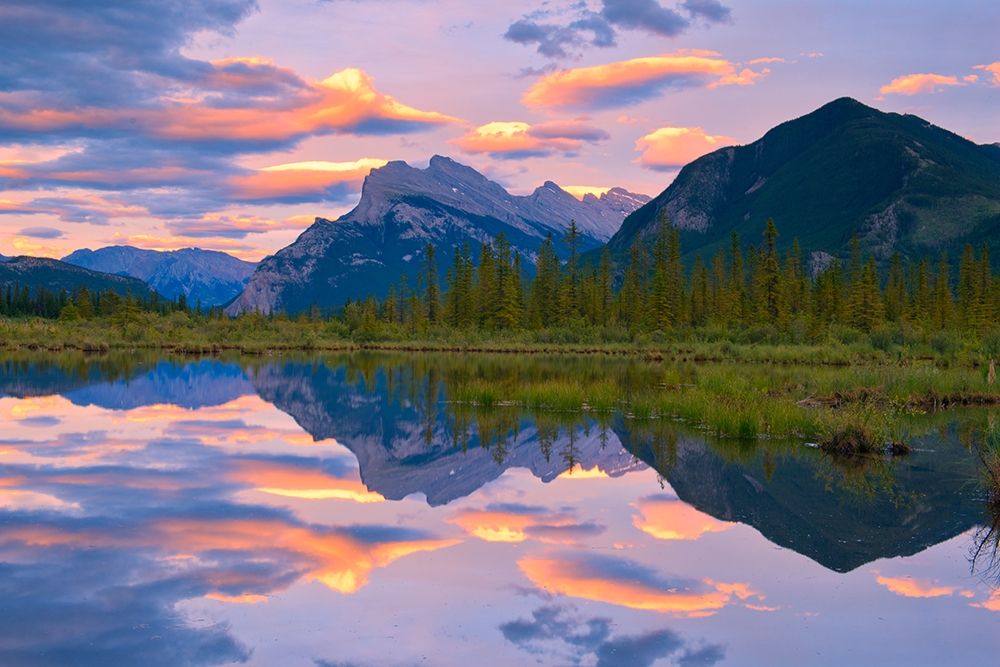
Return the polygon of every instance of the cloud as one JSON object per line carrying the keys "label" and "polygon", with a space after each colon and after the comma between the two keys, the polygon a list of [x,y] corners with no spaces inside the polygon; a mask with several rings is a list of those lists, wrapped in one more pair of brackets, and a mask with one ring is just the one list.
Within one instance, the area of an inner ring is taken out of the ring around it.
{"label": "cloud", "polygon": [[609,48],[617,45],[617,29],[637,30],[664,37],[676,37],[686,31],[695,19],[705,24],[731,21],[730,10],[716,0],[687,0],[675,8],[666,7],[655,0],[602,0],[600,10],[595,12],[586,3],[576,2],[563,8],[547,7],[527,14],[510,25],[503,36],[507,40],[524,45],[534,45],[539,54],[549,58],[562,59],[571,57],[588,47]]}
{"label": "cloud", "polygon": [[313,221],[311,217],[295,216],[281,220],[260,216],[217,213],[208,213],[196,218],[170,220],[165,223],[168,230],[177,235],[195,239],[206,238],[243,239],[250,235],[286,230],[297,230],[307,228]]}
{"label": "cloud", "polygon": [[63,237],[63,232],[58,229],[50,227],[29,227],[21,229],[18,233],[18,235],[32,238],[45,239],[55,239]]}
{"label": "cloud", "polygon": [[673,171],[704,155],[720,148],[738,143],[734,138],[720,135],[709,135],[700,127],[662,127],[636,140],[636,150],[643,152],[636,162],[649,169],[663,171]]}
{"label": "cloud", "polygon": [[0,201],[0,215],[8,214],[25,215],[48,215],[58,218],[61,222],[99,225],[106,225],[112,218],[136,218],[148,215],[148,211],[140,207],[128,205],[122,202],[93,195],[55,196],[36,198],[20,203]]}
{"label": "cloud", "polygon": [[550,58],[565,58],[571,56],[571,51],[585,45],[607,48],[616,45],[614,29],[598,15],[589,14],[566,25],[543,24],[527,18],[523,18],[511,24],[503,35],[505,39],[523,45],[537,45],[537,53]]}
{"label": "cloud", "polygon": [[323,469],[320,461],[298,461],[247,460],[236,461],[227,475],[229,480],[247,485],[262,493],[284,497],[315,500],[347,500],[363,504],[383,502],[384,498],[377,493],[369,491],[359,479],[354,479]]}
{"label": "cloud", "polygon": [[680,5],[693,16],[698,17],[708,22],[717,23],[732,23],[731,9],[723,5],[717,0],[684,0]]}
{"label": "cloud", "polygon": [[883,586],[889,591],[901,596],[913,598],[929,598],[951,596],[956,591],[954,587],[941,586],[933,582],[919,580],[908,577],[895,578],[878,575],[876,579],[877,583]]}
{"label": "cloud", "polygon": [[548,557],[526,557],[517,562],[520,569],[539,588],[562,595],[613,604],[635,609],[691,616],[705,616],[713,614],[736,599],[743,600],[758,596],[746,584],[672,579],[663,577],[645,565],[619,558],[581,553],[563,553]]}
{"label": "cloud", "polygon": [[672,37],[680,35],[690,24],[689,20],[675,10],[663,7],[655,0],[603,0],[603,8],[600,14],[611,23],[626,29],[641,30],[661,36]]}
{"label": "cloud", "polygon": [[[242,92],[250,85],[251,71],[256,70],[262,95],[240,96],[222,101],[206,95],[221,89],[201,90],[201,95],[161,99],[147,107],[59,107],[0,108],[0,134],[16,135],[21,141],[32,138],[48,141],[71,138],[128,138],[158,145],[201,145],[204,149],[225,154],[253,152],[289,147],[308,137],[332,134],[376,135],[413,132],[427,127],[459,122],[457,118],[408,106],[377,90],[369,76],[358,68],[343,69],[320,81],[301,82],[301,87],[291,91],[272,91],[273,66],[251,64],[238,81]],[[205,84],[233,86],[228,76],[221,79],[209,76]]]}
{"label": "cloud", "polygon": [[141,664],[153,667],[166,667],[180,664],[206,666],[247,662],[252,651],[233,637],[228,626],[221,623],[189,624],[175,604],[204,590],[205,581],[172,570],[173,564],[135,558],[135,554],[87,545],[82,548],[7,545],[0,580],[0,612],[5,620],[0,632],[0,661],[4,664],[58,665],[71,664],[87,667],[114,664]]}
{"label": "cloud", "polygon": [[231,177],[227,183],[232,190],[232,198],[239,201],[249,201],[293,203],[323,201],[343,201],[360,190],[365,177],[374,169],[384,166],[388,160],[373,158],[363,158],[350,162],[310,161],[275,165]]}
{"label": "cloud", "polygon": [[676,652],[684,644],[675,632],[668,630],[659,630],[640,635],[619,637],[604,643],[597,651],[598,667],[630,666],[641,667],[649,667],[661,658]]}
{"label": "cloud", "polygon": [[584,539],[604,533],[605,527],[592,522],[579,522],[572,511],[553,512],[542,507],[511,504],[492,504],[483,509],[465,509],[455,514],[448,522],[459,526],[469,534],[487,542],[521,542],[532,539],[551,544],[575,544]]}
{"label": "cloud", "polygon": [[232,34],[234,26],[258,9],[256,0],[196,0],[182,4],[144,0],[126,3],[68,3],[57,0],[9,0],[0,7],[0,43],[4,44],[5,67],[0,68],[0,90],[16,93],[28,92],[38,97],[58,97],[62,109],[93,107],[141,106],[160,97],[164,88],[205,78],[210,68],[209,64],[183,56],[181,52],[193,35],[202,32]]}
{"label": "cloud", "polygon": [[721,662],[725,659],[726,652],[723,646],[716,644],[710,644],[693,649],[689,649],[677,659],[677,663],[679,667],[710,667]]}
{"label": "cloud", "polygon": [[925,93],[939,92],[944,88],[964,85],[956,76],[928,73],[921,73],[919,74],[910,74],[898,77],[880,88],[881,95],[896,94],[910,96]]}
{"label": "cloud", "polygon": [[499,121],[489,123],[470,130],[466,134],[451,142],[465,152],[473,154],[488,154],[499,159],[517,159],[552,155],[557,153],[574,154],[587,143],[596,143],[611,138],[607,132],[579,121],[556,121],[532,125],[525,122],[507,122]]}
{"label": "cloud", "polygon": [[[239,23],[258,9],[255,0],[194,0],[184,3],[143,0],[127,3],[65,3],[58,0],[13,0],[0,6],[0,41],[5,47],[0,73],[0,144],[9,144],[0,156],[0,190],[42,190],[48,199],[0,205],[0,214],[49,215],[64,221],[103,224],[132,217],[157,228],[185,227],[202,239],[207,225],[192,225],[204,214],[228,210],[233,204],[292,204],[308,202],[344,202],[357,193],[364,173],[379,161],[366,157],[343,163],[277,165],[260,170],[241,167],[235,157],[289,149],[310,138],[332,135],[374,136],[411,133],[460,122],[450,115],[409,105],[378,88],[367,72],[354,67],[339,67],[327,78],[312,79],[269,59],[250,54],[210,60],[187,55],[190,44],[206,35],[233,35]],[[67,201],[59,190],[115,192],[101,201]],[[242,231],[225,231],[224,238],[242,238]],[[138,236],[157,237],[155,229]]]}
{"label": "cloud", "polygon": [[[724,657],[724,648],[717,645],[685,648],[687,644],[678,633],[668,629],[652,630],[638,634],[612,636],[612,620],[602,617],[581,618],[575,605],[557,604],[546,604],[532,611],[530,620],[522,618],[502,624],[500,630],[505,639],[513,645],[535,657],[536,661],[548,664],[592,664],[596,660],[597,667],[648,667],[660,660],[677,655],[678,664],[690,667],[711,665],[710,656]],[[688,656],[695,656],[695,661],[683,662]],[[698,656],[704,656],[701,662],[697,662]]]}
{"label": "cloud", "polygon": [[638,58],[595,66],[560,70],[539,78],[523,96],[523,102],[532,107],[602,109],[633,105],[657,96],[665,90],[704,87],[710,88],[729,85],[752,85],[769,71],[740,68],[736,64],[711,51],[683,51],[671,54]]}
{"label": "cloud", "polygon": [[973,69],[985,71],[992,75],[992,85],[996,86],[1000,86],[1000,60],[989,64],[977,65]]}
{"label": "cloud", "polygon": [[719,521],[695,509],[674,496],[656,495],[640,499],[634,504],[640,513],[632,517],[635,527],[654,538],[661,540],[696,540],[705,534],[725,531],[732,528],[735,524]]}

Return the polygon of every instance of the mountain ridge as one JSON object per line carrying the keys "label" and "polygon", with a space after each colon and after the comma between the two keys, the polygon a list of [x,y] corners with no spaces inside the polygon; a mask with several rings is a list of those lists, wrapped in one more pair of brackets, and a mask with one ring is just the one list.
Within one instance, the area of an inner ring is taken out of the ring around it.
{"label": "mountain ridge", "polygon": [[730,233],[737,232],[745,242],[758,240],[767,218],[774,218],[780,231],[779,245],[787,248],[796,237],[804,250],[845,256],[851,237],[858,235],[864,248],[882,260],[896,252],[915,257],[958,248],[966,242],[988,242],[995,248],[1000,237],[1000,150],[994,145],[978,145],[915,115],[886,113],[849,98],[838,98],[814,111],[777,125],[751,144],[721,148],[686,165],[670,185],[645,206],[629,216],[608,244],[614,258],[622,262],[635,239],[652,240],[659,211],[665,207],[672,225],[680,229],[686,254],[709,254],[727,246]]}
{"label": "mountain ridge", "polygon": [[183,295],[192,306],[199,301],[206,307],[225,305],[234,299],[242,290],[256,266],[255,263],[243,261],[224,252],[194,248],[187,248],[171,251],[148,250],[126,245],[114,245],[92,250],[88,248],[76,250],[62,259],[67,263],[107,273],[130,276],[141,280],[166,298],[175,299]]}
{"label": "mountain ridge", "polygon": [[524,197],[515,195],[477,171],[446,157],[434,155],[424,170],[400,161],[390,162],[366,176],[358,206],[334,221],[320,217],[291,244],[261,262],[241,295],[226,311],[232,315],[248,311],[272,312],[276,310],[299,313],[313,306],[338,308],[347,300],[384,295],[405,276],[411,282],[422,268],[424,249],[429,242],[436,246],[439,274],[443,276],[461,247],[490,243],[502,232],[514,251],[530,261],[548,235],[561,236],[575,220],[581,233],[580,244],[583,250],[600,247],[627,214],[649,199],[616,187],[601,196],[578,199],[549,180]]}
{"label": "mountain ridge", "polygon": [[65,290],[71,293],[84,286],[92,292],[112,290],[122,296],[131,295],[142,298],[150,298],[154,291],[145,283],[139,279],[96,271],[50,258],[23,256],[5,258],[0,264],[0,286],[16,285],[29,287],[32,291],[44,288],[56,293]]}

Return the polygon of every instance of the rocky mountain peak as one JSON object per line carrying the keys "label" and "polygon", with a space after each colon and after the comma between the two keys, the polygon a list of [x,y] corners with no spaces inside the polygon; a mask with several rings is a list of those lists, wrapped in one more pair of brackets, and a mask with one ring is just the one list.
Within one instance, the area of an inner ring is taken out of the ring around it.
{"label": "rocky mountain peak", "polygon": [[[550,180],[527,196],[514,195],[473,168],[436,154],[423,169],[396,160],[370,172],[364,183],[358,206],[335,221],[320,218],[291,245],[263,261],[238,299],[229,308],[230,314],[252,309],[268,313],[278,307],[293,313],[313,306],[340,307],[347,298],[383,296],[405,276],[411,281],[420,267],[423,250],[429,242],[436,246],[442,276],[459,248],[492,242],[501,232],[529,265],[547,236],[561,237],[574,219],[581,231],[581,249],[597,248],[617,230],[625,216],[648,199],[616,188],[618,194],[581,202]],[[564,246],[556,251],[565,254]]]}

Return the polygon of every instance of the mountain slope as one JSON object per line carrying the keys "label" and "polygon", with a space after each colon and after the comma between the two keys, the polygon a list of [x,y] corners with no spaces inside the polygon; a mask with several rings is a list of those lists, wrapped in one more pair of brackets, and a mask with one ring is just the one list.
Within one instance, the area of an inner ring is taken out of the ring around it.
{"label": "mountain slope", "polygon": [[0,288],[4,288],[8,285],[28,286],[33,291],[39,288],[45,288],[53,292],[67,291],[71,293],[84,286],[92,292],[112,290],[123,296],[129,293],[136,297],[147,298],[152,296],[152,290],[143,281],[129,277],[99,272],[52,259],[23,256],[8,259],[0,264]]}
{"label": "mountain slope", "polygon": [[608,244],[616,258],[624,258],[636,238],[649,239],[655,230],[658,211],[665,207],[673,224],[681,229],[685,252],[708,253],[722,246],[734,230],[746,241],[758,243],[766,219],[773,216],[780,231],[780,243],[786,247],[797,237],[806,251],[823,251],[843,256],[852,236],[858,234],[867,250],[883,258],[897,251],[913,256],[959,249],[965,242],[999,244],[1000,240],[1000,152],[995,145],[981,146],[915,116],[881,112],[848,98],[840,98],[803,117],[779,125],[750,145],[719,149],[687,165],[664,192],[628,218]]}
{"label": "mountain slope", "polygon": [[575,219],[581,232],[581,251],[598,247],[612,235],[626,215],[649,199],[617,188],[600,197],[589,196],[580,201],[550,181],[526,196],[515,196],[471,168],[436,155],[422,171],[397,160],[371,172],[365,181],[358,207],[335,221],[320,218],[292,244],[261,263],[243,293],[228,310],[232,315],[247,310],[300,312],[312,306],[339,307],[348,299],[383,295],[405,275],[411,279],[422,270],[424,249],[429,242],[436,246],[441,276],[465,243],[474,249],[503,232],[514,251],[531,260],[548,234],[560,237]]}
{"label": "mountain slope", "polygon": [[225,305],[240,293],[252,274],[256,264],[240,260],[225,253],[192,248],[166,252],[141,249],[129,246],[111,246],[95,250],[86,249],[78,250],[63,258],[65,262],[102,272],[130,276],[142,280],[159,293],[173,300],[183,294],[191,305],[201,302],[203,306]]}
{"label": "mountain slope", "polygon": [[[848,572],[879,559],[913,555],[965,532],[983,520],[983,503],[968,480],[975,478],[976,462],[954,429],[927,437],[925,442],[915,443],[914,455],[893,465],[887,486],[885,479],[873,480],[878,471],[846,471],[835,466],[818,451],[803,448],[775,459],[758,450],[744,457],[727,456],[701,438],[680,436],[667,461],[649,438],[632,432],[628,420],[617,419],[614,428],[624,446],[652,467],[661,472],[681,501],[719,520],[751,525],[772,543],[797,552],[836,572]],[[871,496],[859,487],[859,481],[873,485]]]}

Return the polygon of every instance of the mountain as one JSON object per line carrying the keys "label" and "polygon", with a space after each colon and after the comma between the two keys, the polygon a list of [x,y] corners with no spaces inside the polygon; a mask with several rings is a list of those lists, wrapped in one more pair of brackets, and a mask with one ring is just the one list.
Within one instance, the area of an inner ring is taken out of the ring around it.
{"label": "mountain", "polygon": [[730,234],[737,231],[745,241],[759,242],[766,219],[773,216],[780,232],[779,243],[786,248],[798,237],[803,250],[845,256],[851,238],[857,233],[865,249],[882,259],[897,251],[913,257],[959,250],[967,242],[1000,245],[1000,149],[995,145],[979,145],[912,115],[885,113],[848,98],[840,98],[807,115],[779,125],[750,145],[722,148],[688,164],[664,192],[629,217],[608,244],[616,260],[624,259],[635,239],[649,240],[656,230],[658,212],[665,207],[672,224],[681,230],[685,253],[708,254],[727,245]]}
{"label": "mountain", "polygon": [[[442,277],[464,243],[474,249],[503,232],[514,251],[531,260],[548,234],[560,237],[575,219],[581,233],[580,250],[595,249],[612,236],[625,216],[649,200],[616,187],[600,197],[590,195],[579,200],[549,181],[527,196],[514,196],[475,170],[444,157],[434,155],[426,169],[418,169],[398,160],[373,171],[365,180],[358,207],[335,221],[319,218],[294,243],[261,262],[243,293],[228,310],[232,315],[247,310],[300,312],[312,306],[339,307],[348,299],[383,295],[405,275],[413,286],[413,277],[422,270],[424,249],[429,242],[435,244]],[[557,244],[564,257],[566,249]]]}
{"label": "mountain", "polygon": [[11,285],[27,286],[32,289],[45,288],[53,292],[65,291],[72,292],[82,287],[86,287],[92,292],[112,290],[123,296],[130,293],[136,297],[147,298],[152,296],[152,290],[141,280],[134,278],[95,271],[54,259],[23,256],[8,259],[0,264],[0,287]]}
{"label": "mountain", "polygon": [[800,446],[776,456],[765,446],[736,457],[722,445],[710,445],[700,436],[679,436],[667,453],[651,438],[635,433],[628,420],[616,418],[613,428],[624,447],[662,474],[681,501],[721,521],[751,525],[773,544],[795,551],[836,572],[848,572],[880,559],[910,556],[962,534],[983,521],[984,505],[976,485],[977,465],[955,426],[915,440],[913,454],[895,462],[869,461],[869,472],[857,461],[840,463],[817,450]]}
{"label": "mountain", "polygon": [[129,246],[111,246],[94,250],[86,249],[78,250],[63,258],[65,262],[102,272],[130,276],[142,280],[166,298],[177,299],[182,293],[191,305],[201,302],[203,306],[217,306],[227,304],[241,292],[257,264],[244,261],[222,252],[190,248],[166,252],[141,249]]}
{"label": "mountain", "polygon": [[446,418],[430,418],[417,402],[392,400],[385,385],[367,386],[342,366],[290,361],[264,364],[248,372],[259,396],[290,416],[316,440],[334,439],[355,454],[365,487],[391,500],[399,500],[417,492],[424,495],[429,506],[443,505],[469,495],[512,468],[525,468],[546,484],[567,471],[571,460],[580,468],[599,470],[614,478],[646,467],[619,445],[614,434],[597,428],[564,430],[547,443],[536,427],[520,423],[503,437],[503,442],[485,446],[475,425],[461,435]]}

